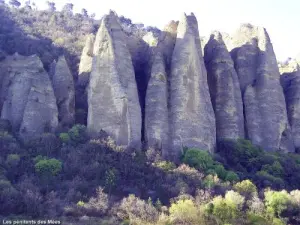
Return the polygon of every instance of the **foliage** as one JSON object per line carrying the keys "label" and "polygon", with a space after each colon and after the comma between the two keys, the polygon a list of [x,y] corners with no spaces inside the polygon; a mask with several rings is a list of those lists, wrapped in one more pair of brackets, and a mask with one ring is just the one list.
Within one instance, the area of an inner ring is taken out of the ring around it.
{"label": "foliage", "polygon": [[216,197],[215,197],[212,202],[212,214],[222,223],[230,223],[237,217],[238,211],[237,205],[232,202],[231,200],[229,201],[225,199],[220,196]]}
{"label": "foliage", "polygon": [[43,176],[56,176],[60,171],[61,173],[62,167],[62,162],[61,162],[58,160],[53,158],[51,159],[43,159],[38,161],[35,165],[35,169],[37,173]]}
{"label": "foliage", "polygon": [[184,155],[183,162],[202,171],[206,171],[211,168],[213,167],[213,160],[209,153],[206,151],[201,150],[193,148],[187,150]]}
{"label": "foliage", "polygon": [[189,199],[185,199],[187,200],[180,200],[175,203],[173,203],[169,209],[170,217],[170,221],[174,224],[197,224],[195,223],[200,222],[199,219],[199,212],[193,201]]}
{"label": "foliage", "polygon": [[290,202],[290,198],[289,194],[285,191],[281,191],[279,192],[267,190],[264,194],[265,194],[265,199],[267,210],[267,211],[273,215],[280,216],[282,212],[286,209],[287,209],[288,205]]}
{"label": "foliage", "polygon": [[240,182],[239,182],[234,185],[234,189],[241,194],[243,194],[245,196],[253,196],[257,195],[257,187],[249,180],[244,180]]}

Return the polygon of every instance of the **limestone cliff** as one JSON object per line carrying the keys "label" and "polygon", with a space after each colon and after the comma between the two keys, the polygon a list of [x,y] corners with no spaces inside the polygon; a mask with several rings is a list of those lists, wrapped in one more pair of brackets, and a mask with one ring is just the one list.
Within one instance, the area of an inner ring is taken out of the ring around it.
{"label": "limestone cliff", "polygon": [[55,95],[59,113],[58,115],[59,121],[62,126],[70,126],[74,124],[75,102],[75,90],[73,77],[69,68],[67,64],[66,60],[64,56],[61,56],[58,60],[58,61],[55,65],[55,69],[52,78],[52,83]]}
{"label": "limestone cliff", "polygon": [[245,115],[245,120],[247,135],[252,142],[262,147],[266,150],[294,151],[294,148],[289,124],[288,122],[284,96],[282,88],[280,84],[280,75],[277,62],[269,36],[264,28],[256,27],[249,24],[243,24],[233,37],[233,46],[232,55],[234,59],[236,69],[239,79],[243,96]]}
{"label": "limestone cliff", "polygon": [[167,76],[165,67],[165,63],[161,54],[157,53],[153,64],[151,73],[151,77],[149,81],[146,95],[145,116],[145,138],[149,147],[152,147],[156,149],[161,149],[163,157],[167,157],[168,153],[169,128],[168,119],[168,105],[167,107],[168,99],[168,95]]}
{"label": "limestone cliff", "polygon": [[293,136],[294,144],[297,152],[299,152],[300,150],[300,67],[298,63],[294,60],[292,60],[284,69],[285,73],[282,74],[280,78],[281,78],[281,83],[284,90],[285,95],[286,105],[288,116]]}
{"label": "limestone cliff", "polygon": [[94,54],[93,63],[88,90],[88,119],[87,123],[88,129],[91,133],[97,133],[101,130],[105,131],[116,140],[117,145],[140,148],[142,120],[137,88],[131,56],[126,43],[125,35],[114,12],[110,12],[110,14],[104,17],[96,37],[93,54]]}
{"label": "limestone cliff", "polygon": [[205,53],[204,57],[208,75],[208,81],[212,103],[215,112],[216,120],[217,138],[218,140],[227,139],[233,139],[244,138],[244,126],[243,105],[238,77],[234,68],[234,64],[230,55],[224,43],[222,36],[220,32],[213,32],[209,40],[204,49]]}
{"label": "limestone cliff", "polygon": [[176,156],[185,147],[195,147],[213,152],[215,148],[216,136],[215,118],[213,108],[210,100],[210,96],[207,81],[207,75],[202,54],[197,21],[193,14],[189,16],[184,15],[178,26],[177,33],[177,38],[172,58],[171,66],[170,89],[170,121],[171,141],[172,151]]}
{"label": "limestone cliff", "polygon": [[2,71],[3,80],[1,92],[1,101],[2,109],[1,118],[6,119],[10,121],[15,132],[20,132],[21,136],[25,138],[29,137],[30,138],[45,132],[53,132],[58,124],[58,111],[54,94],[50,79],[47,73],[44,69],[41,61],[36,55],[25,57],[27,56],[21,56],[16,53],[15,55],[6,57],[4,61],[0,63],[0,71]]}

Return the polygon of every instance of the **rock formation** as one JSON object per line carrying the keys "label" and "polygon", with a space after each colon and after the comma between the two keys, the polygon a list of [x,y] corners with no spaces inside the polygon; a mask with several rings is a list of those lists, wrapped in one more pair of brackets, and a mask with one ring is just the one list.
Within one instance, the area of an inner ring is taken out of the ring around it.
{"label": "rock formation", "polygon": [[151,73],[151,77],[148,84],[147,92],[146,96],[145,115],[145,138],[149,147],[152,147],[156,149],[161,149],[164,157],[167,157],[168,145],[169,138],[168,119],[168,92],[167,77],[164,60],[161,54],[157,53],[154,60]]}
{"label": "rock formation", "polygon": [[53,132],[58,124],[58,111],[54,94],[50,79],[47,73],[44,69],[41,61],[36,55],[25,57],[27,56],[21,56],[16,53],[15,55],[6,57],[4,61],[0,63],[0,71],[2,71],[3,80],[1,94],[1,101],[2,109],[1,118],[9,120],[12,125],[13,131],[19,132],[23,138],[30,138],[45,132]]}
{"label": "rock formation", "polygon": [[232,54],[239,79],[243,96],[245,115],[245,121],[248,137],[253,143],[258,145],[267,150],[294,151],[289,124],[288,122],[284,96],[282,88],[280,84],[280,75],[277,62],[269,36],[264,28],[256,27],[249,24],[244,24],[239,29],[233,38],[233,44],[234,48]]}
{"label": "rock formation", "polygon": [[197,21],[193,14],[189,16],[184,15],[178,26],[177,33],[177,38],[172,58],[170,84],[170,118],[171,144],[173,153],[177,156],[184,147],[195,147],[213,152],[215,148],[216,136],[215,118],[213,108],[210,100],[210,96],[207,81],[207,75],[202,54]]}
{"label": "rock formation", "polygon": [[85,87],[88,83],[90,74],[92,69],[93,53],[94,40],[95,38],[93,34],[91,34],[87,36],[87,39],[84,47],[82,53],[79,66],[79,73],[77,85]]}
{"label": "rock formation", "polygon": [[90,82],[88,88],[88,106],[89,104],[87,126],[91,134],[100,132],[102,130],[106,131],[115,140],[117,144],[122,146],[140,148],[141,136],[142,118],[134,72],[131,56],[127,47],[125,35],[114,12],[110,12],[110,14],[104,17],[96,37],[93,54],[94,54],[92,71],[90,77]]}
{"label": "rock formation", "polygon": [[217,140],[244,138],[244,126],[243,105],[239,82],[237,74],[234,68],[234,64],[230,55],[224,43],[222,36],[219,32],[213,32],[208,42],[205,47],[205,53],[204,57],[207,70],[210,93],[216,119]]}
{"label": "rock formation", "polygon": [[55,69],[52,78],[52,83],[55,95],[59,113],[58,115],[59,121],[62,126],[70,126],[74,124],[75,102],[75,90],[73,77],[69,68],[67,64],[66,60],[64,56],[61,56],[58,60],[58,61],[55,65]]}
{"label": "rock formation", "polygon": [[282,74],[280,78],[281,79],[281,83],[284,90],[288,117],[292,132],[293,136],[294,144],[297,152],[300,152],[300,67],[298,63],[294,60],[293,60],[284,69],[285,73]]}

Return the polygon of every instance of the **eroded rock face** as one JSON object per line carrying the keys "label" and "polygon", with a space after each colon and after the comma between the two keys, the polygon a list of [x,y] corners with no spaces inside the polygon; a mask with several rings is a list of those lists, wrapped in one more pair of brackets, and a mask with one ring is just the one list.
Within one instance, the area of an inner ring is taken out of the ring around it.
{"label": "eroded rock face", "polygon": [[92,68],[93,54],[94,40],[95,38],[93,34],[91,34],[87,36],[87,39],[84,47],[82,53],[79,66],[79,73],[78,80],[77,84],[84,87],[88,84],[89,80],[89,76],[91,72]]}
{"label": "eroded rock face", "polygon": [[222,36],[220,32],[213,32],[208,42],[205,47],[205,60],[207,71],[210,94],[216,118],[217,140],[228,139],[233,139],[244,138],[244,127],[243,104],[239,82],[237,74],[234,68],[234,64],[230,55],[224,43]]}
{"label": "eroded rock face", "polygon": [[166,159],[168,152],[168,140],[169,136],[168,121],[168,105],[167,107],[168,99],[167,74],[166,75],[165,63],[161,54],[159,52],[155,57],[151,73],[151,77],[148,84],[147,92],[146,96],[145,117],[145,138],[149,147],[162,150],[162,154]]}
{"label": "eroded rock face", "polygon": [[215,118],[211,102],[207,81],[207,75],[202,54],[197,21],[194,15],[188,16],[184,15],[178,26],[177,33],[177,38],[172,58],[170,84],[170,126],[172,151],[176,156],[185,147],[195,147],[213,152],[215,148],[216,137]]}
{"label": "eroded rock face", "polygon": [[41,61],[36,55],[25,57],[27,56],[21,56],[16,53],[15,55],[6,57],[4,61],[0,63],[0,69],[2,72],[2,76],[4,76],[1,93],[1,101],[2,109],[1,118],[9,120],[12,125],[13,131],[20,132],[20,135],[25,138],[31,138],[37,135],[39,135],[45,132],[53,132],[58,124],[58,111],[54,94],[51,82],[47,73],[44,69]]}
{"label": "eroded rock face", "polygon": [[74,124],[75,104],[75,90],[73,77],[69,68],[67,64],[66,60],[64,56],[61,56],[55,64],[55,69],[52,78],[52,83],[54,91],[56,98],[59,114],[58,115],[59,121],[62,126],[66,126],[68,127]]}
{"label": "eroded rock face", "polygon": [[90,82],[88,88],[88,122],[87,120],[88,129],[92,134],[100,132],[101,129],[108,133],[115,140],[117,144],[122,146],[139,148],[141,141],[141,134],[142,120],[137,88],[131,56],[127,47],[124,33],[114,12],[110,12],[110,14],[104,17],[96,37],[93,54],[94,54],[92,71],[90,77]]}
{"label": "eroded rock face", "polygon": [[281,78],[281,83],[284,90],[288,117],[290,124],[293,136],[294,142],[295,147],[297,152],[300,152],[300,67],[299,65],[295,68],[294,68],[292,72],[285,73],[281,75],[280,80]]}
{"label": "eroded rock face", "polygon": [[283,91],[280,82],[280,75],[277,62],[269,36],[264,28],[256,27],[246,24],[241,26],[233,38],[233,44],[235,47],[232,53],[239,79],[243,96],[245,115],[245,121],[248,137],[253,143],[262,147],[266,150],[294,151],[294,148],[287,116]]}

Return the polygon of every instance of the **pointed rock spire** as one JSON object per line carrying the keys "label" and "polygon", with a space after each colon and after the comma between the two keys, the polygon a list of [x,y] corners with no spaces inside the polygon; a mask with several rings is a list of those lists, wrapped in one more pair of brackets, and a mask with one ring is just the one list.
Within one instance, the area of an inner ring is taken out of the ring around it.
{"label": "pointed rock spire", "polygon": [[62,126],[70,126],[74,124],[75,104],[75,90],[73,77],[64,56],[61,56],[55,65],[55,69],[52,78],[52,83],[58,107],[59,114],[58,115],[59,121]]}
{"label": "pointed rock spire", "polygon": [[165,68],[165,64],[162,56],[159,52],[155,57],[151,72],[151,76],[148,85],[146,96],[145,119],[145,137],[149,147],[162,150],[162,154],[165,159],[168,154],[168,136],[169,132],[168,125],[168,108],[167,103],[168,101],[167,76]]}
{"label": "pointed rock spire", "polygon": [[244,138],[244,126],[243,105],[239,82],[237,74],[234,68],[234,64],[230,55],[224,43],[222,36],[220,32],[212,32],[210,39],[205,47],[205,60],[208,76],[208,82],[210,90],[210,94],[215,112],[216,120],[217,138],[218,140],[227,139],[233,139]]}
{"label": "pointed rock spire", "polygon": [[188,16],[184,15],[178,26],[177,33],[177,38],[172,58],[170,84],[170,120],[171,144],[173,147],[173,154],[178,156],[184,147],[194,147],[212,152],[214,152],[216,140],[216,132],[214,111],[211,103],[207,80],[207,75],[204,63],[199,35],[197,20],[194,16]]}
{"label": "pointed rock spire", "polygon": [[290,127],[288,121],[284,95],[280,82],[280,75],[277,62],[269,36],[267,32],[264,28],[253,26],[249,24],[244,24],[239,29],[232,39],[235,48],[232,53],[239,79],[243,95],[247,136],[253,143],[260,146],[266,150],[294,151]]}
{"label": "pointed rock spire", "polygon": [[126,44],[126,40],[122,29],[115,14],[111,13],[103,18],[101,25],[97,34],[94,46],[94,54],[93,63],[88,90],[88,122],[87,120],[88,130],[92,133],[97,133],[104,130],[115,140],[117,144],[126,147],[132,147],[139,148],[141,143],[141,134],[142,120],[137,88],[134,71],[130,54]]}

